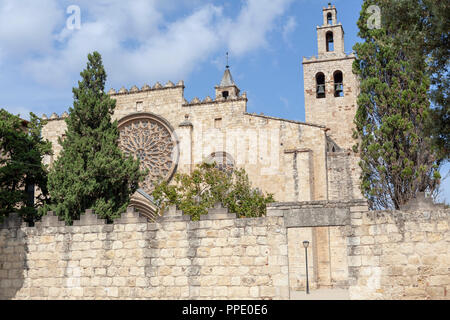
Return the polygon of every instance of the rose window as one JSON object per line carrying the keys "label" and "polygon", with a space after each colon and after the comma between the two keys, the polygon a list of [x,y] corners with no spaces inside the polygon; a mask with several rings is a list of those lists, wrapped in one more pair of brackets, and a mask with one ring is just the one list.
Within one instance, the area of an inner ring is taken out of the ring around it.
{"label": "rose window", "polygon": [[149,114],[141,114],[122,119],[119,125],[120,135],[120,146],[123,152],[128,156],[132,156],[140,160],[140,165],[142,170],[148,169],[148,174],[140,186],[148,195],[154,190],[154,184],[162,180],[170,180],[176,168],[178,157],[178,152],[176,140],[169,125],[164,121],[153,115]]}

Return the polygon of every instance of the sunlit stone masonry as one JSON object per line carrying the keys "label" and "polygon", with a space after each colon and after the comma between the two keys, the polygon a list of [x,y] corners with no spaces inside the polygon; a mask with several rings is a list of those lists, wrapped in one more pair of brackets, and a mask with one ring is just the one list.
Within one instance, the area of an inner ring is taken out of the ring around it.
{"label": "sunlit stone masonry", "polygon": [[131,208],[112,224],[107,224],[89,210],[71,226],[67,226],[50,212],[36,226],[29,227],[13,214],[0,226],[0,299],[296,299],[305,291],[306,275],[304,240],[309,241],[308,256],[309,281],[312,292],[323,289],[344,292],[347,299],[449,299],[450,285],[449,225],[450,211],[439,206],[417,206],[400,211],[369,211],[365,202],[360,200],[345,201],[322,201],[272,204],[268,209],[267,216],[259,218],[239,218],[219,206],[213,208],[198,221],[191,221],[190,217],[172,208],[153,222],[142,216]]}

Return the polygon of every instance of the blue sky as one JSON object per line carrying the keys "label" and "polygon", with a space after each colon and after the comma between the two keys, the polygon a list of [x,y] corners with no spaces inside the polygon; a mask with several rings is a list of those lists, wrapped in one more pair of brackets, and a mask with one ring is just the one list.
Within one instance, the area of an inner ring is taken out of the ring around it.
{"label": "blue sky", "polygon": [[[317,54],[316,26],[322,24],[322,9],[330,1],[314,0],[236,0],[231,1],[215,0],[136,0],[132,1],[112,0],[0,0],[0,106],[13,113],[25,116],[30,110],[39,115],[65,112],[72,103],[72,87],[77,85],[80,71],[85,67],[87,54],[95,50],[102,54],[108,77],[107,88],[130,88],[134,85],[141,87],[145,84],[185,81],[185,97],[189,100],[214,95],[214,86],[219,83],[226,64],[225,52],[229,51],[232,75],[239,88],[248,94],[248,111],[297,120],[304,121],[303,72],[301,62],[303,56],[309,57]],[[338,8],[338,21],[344,25],[346,51],[351,52],[354,44],[358,41],[356,23],[363,0],[335,0],[331,2]],[[67,29],[66,22],[71,14],[66,12],[70,5],[78,5],[81,13],[81,28],[72,30]],[[444,198],[450,203],[450,177],[444,184]],[[442,172],[448,172],[450,166],[446,166]]]}

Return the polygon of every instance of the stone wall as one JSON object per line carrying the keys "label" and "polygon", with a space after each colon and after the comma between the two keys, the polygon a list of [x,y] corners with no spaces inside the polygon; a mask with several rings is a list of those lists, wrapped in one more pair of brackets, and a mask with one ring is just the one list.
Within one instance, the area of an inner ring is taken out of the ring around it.
{"label": "stone wall", "polygon": [[327,152],[328,193],[328,199],[336,201],[341,200],[362,199],[363,197],[360,187],[361,180],[360,182],[361,169],[359,165],[360,157],[352,152],[347,151],[345,152]]}
{"label": "stone wall", "polygon": [[450,299],[450,233],[449,229],[450,215],[450,210],[436,207],[428,210],[412,211],[352,212],[351,229],[348,235],[348,259],[350,274],[350,298],[355,299]]}
{"label": "stone wall", "polygon": [[107,224],[88,212],[72,226],[66,226],[50,213],[34,227],[26,227],[13,215],[0,230],[0,299],[230,299],[288,299],[286,231],[282,226],[283,217],[272,217],[253,219],[238,219],[222,209],[212,209],[202,221],[194,222],[180,212],[172,211],[155,223],[150,223],[133,211],[129,211],[113,224]]}
{"label": "stone wall", "polygon": [[271,204],[266,218],[238,219],[221,207],[213,208],[199,221],[194,222],[174,209],[151,223],[131,209],[112,224],[107,224],[89,211],[71,226],[67,226],[51,213],[31,228],[13,214],[0,226],[0,299],[290,299],[296,291],[305,291],[305,250],[301,242],[309,240],[308,258],[310,289],[349,289],[351,299],[447,299],[450,287],[449,252],[449,209],[437,208],[433,210],[369,212],[364,201],[323,201]]}

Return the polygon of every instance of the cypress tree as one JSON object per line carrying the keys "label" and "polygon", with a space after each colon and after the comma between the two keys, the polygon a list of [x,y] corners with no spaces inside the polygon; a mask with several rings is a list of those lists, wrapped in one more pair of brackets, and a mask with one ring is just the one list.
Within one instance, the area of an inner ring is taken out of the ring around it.
{"label": "cypress tree", "polygon": [[359,36],[365,41],[354,46],[357,58],[354,64],[354,72],[359,75],[361,82],[361,91],[358,101],[358,108],[355,120],[357,131],[354,136],[360,140],[354,149],[361,154],[362,181],[361,188],[373,209],[398,209],[412,198],[419,192],[432,192],[439,183],[440,176],[438,170],[439,151],[426,127],[432,117],[428,95],[430,88],[430,78],[426,73],[425,57],[411,59],[415,39],[406,37],[390,24],[384,22],[380,29],[370,29],[367,23],[370,15],[367,11],[370,5],[378,5],[382,8],[390,1],[382,0],[366,0],[363,4],[358,26],[360,30]]}
{"label": "cypress tree", "polygon": [[407,41],[410,61],[418,61],[419,67],[424,57],[426,57],[427,72],[431,80],[431,85],[429,96],[432,103],[432,115],[428,130],[433,134],[434,143],[440,148],[442,161],[449,160],[450,152],[450,41],[450,3],[446,1],[426,0],[383,0],[382,10],[385,24],[400,34],[399,41],[405,43],[404,39],[414,39],[414,41]]}
{"label": "cypress tree", "polygon": [[106,74],[102,62],[101,55],[97,52],[88,55],[88,61],[86,69],[81,72],[82,80],[78,82],[78,88],[73,88],[74,100],[73,108],[69,108],[69,115],[66,120],[67,128],[64,140],[60,138],[59,142],[63,148],[60,156],[55,162],[50,172],[48,187],[52,203],[46,210],[50,209],[63,218],[69,224],[87,209],[93,209],[95,214],[110,221],[120,216],[129,204],[130,196],[137,190],[138,186],[144,175],[139,169],[139,161],[125,157],[118,145],[119,134],[117,121],[112,122],[111,117],[115,108],[116,102],[105,93]]}

